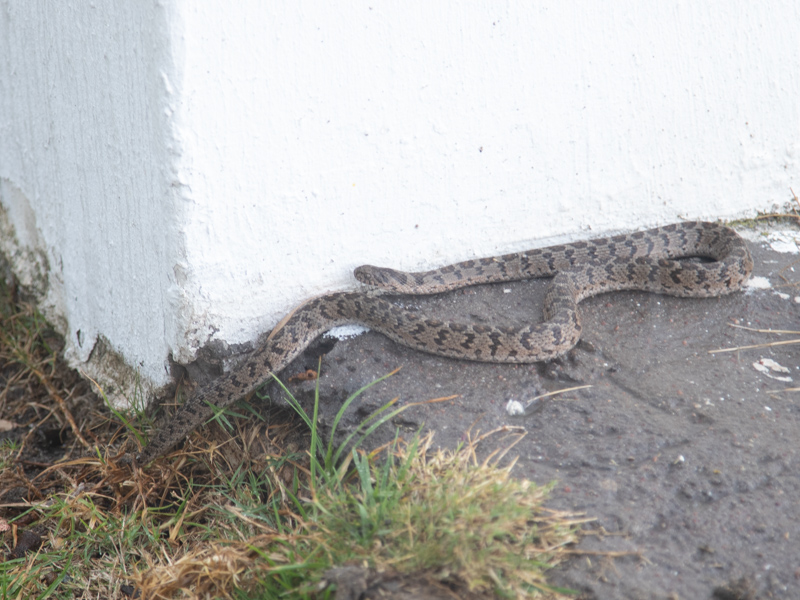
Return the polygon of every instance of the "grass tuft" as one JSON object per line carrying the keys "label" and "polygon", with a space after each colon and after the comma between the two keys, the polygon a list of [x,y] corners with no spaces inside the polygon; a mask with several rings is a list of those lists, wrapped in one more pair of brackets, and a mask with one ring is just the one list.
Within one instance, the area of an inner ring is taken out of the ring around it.
{"label": "grass tuft", "polygon": [[511,477],[513,462],[503,468],[490,458],[480,462],[477,458],[478,441],[471,439],[454,451],[432,449],[434,435],[430,433],[407,442],[397,440],[379,462],[375,456],[353,452],[355,482],[343,481],[318,493],[315,502],[318,526],[325,532],[325,549],[331,560],[367,564],[376,571],[392,570],[410,574],[424,573],[456,585],[463,583],[469,591],[492,592],[525,599],[548,589],[543,572],[564,558],[559,550],[576,541],[578,519],[573,515],[545,510],[542,505],[552,485],[541,486]]}

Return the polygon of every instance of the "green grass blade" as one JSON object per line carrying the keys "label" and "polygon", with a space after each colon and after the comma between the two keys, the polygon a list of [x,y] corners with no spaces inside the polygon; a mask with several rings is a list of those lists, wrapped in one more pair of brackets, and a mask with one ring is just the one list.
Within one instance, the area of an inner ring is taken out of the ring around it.
{"label": "green grass blade", "polygon": [[[332,425],[325,463],[331,465],[331,456],[334,445],[334,436],[339,423],[345,412],[352,402],[364,392],[373,386],[385,380],[398,372],[399,368],[365,385],[348,397],[337,412]],[[378,409],[383,410],[391,404],[391,402]],[[335,458],[332,463],[339,462]],[[371,414],[368,419],[372,418]]]}

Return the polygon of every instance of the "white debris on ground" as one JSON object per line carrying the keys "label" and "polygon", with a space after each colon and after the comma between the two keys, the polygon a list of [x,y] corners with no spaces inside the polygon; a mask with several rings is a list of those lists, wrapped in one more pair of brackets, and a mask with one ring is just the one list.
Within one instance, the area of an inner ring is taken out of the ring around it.
{"label": "white debris on ground", "polygon": [[790,370],[771,359],[766,358],[762,358],[752,364],[756,370],[770,378],[778,381],[787,382],[791,382],[794,380],[789,376],[781,376],[771,374],[774,373],[789,373]]}
{"label": "white debris on ground", "polygon": [[516,416],[524,414],[525,410],[522,404],[518,401],[511,399],[507,403],[505,408],[507,413],[511,416]]}
{"label": "white debris on ground", "polygon": [[764,277],[760,276],[752,276],[745,284],[749,291],[756,290],[770,289],[771,285],[768,279]]}
{"label": "white debris on ground", "polygon": [[[796,254],[800,253],[800,231],[785,229],[772,229],[766,230],[761,227],[754,228],[737,228],[737,232],[744,238],[754,243],[768,244],[773,251],[784,253]],[[769,289],[772,287],[768,279],[764,277],[757,276],[750,279],[745,285],[748,291]],[[792,299],[795,303],[800,303],[800,295],[792,298],[790,294],[776,291],[774,293],[784,300]],[[794,271],[794,267],[790,266],[789,270]]]}
{"label": "white debris on ground", "polygon": [[370,330],[369,328],[361,325],[357,325],[345,325],[333,328],[324,334],[325,337],[332,337],[341,340],[349,339],[357,336]]}
{"label": "white debris on ground", "polygon": [[796,254],[800,253],[800,231],[784,229],[771,229],[767,231],[758,228],[754,229],[748,228],[737,228],[737,232],[744,238],[755,243],[767,243],[775,252]]}
{"label": "white debris on ground", "polygon": [[[744,284],[746,293],[753,292],[757,290],[767,290],[772,288],[772,285],[766,277],[755,276],[757,277],[752,277]],[[794,298],[790,295],[783,292],[773,291],[772,293],[782,300],[792,300],[798,304],[800,304],[800,296],[795,296]]]}

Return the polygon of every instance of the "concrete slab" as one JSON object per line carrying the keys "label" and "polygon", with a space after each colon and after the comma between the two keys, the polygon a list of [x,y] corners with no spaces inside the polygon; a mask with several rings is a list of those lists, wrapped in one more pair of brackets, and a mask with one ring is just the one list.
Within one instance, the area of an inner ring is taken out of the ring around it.
{"label": "concrete slab", "polygon": [[[342,401],[361,387],[400,366],[400,372],[370,389],[350,408],[339,429],[347,433],[371,411],[397,396],[399,405],[457,394],[452,401],[410,408],[373,437],[372,446],[389,440],[398,426],[406,436],[421,426],[435,430],[437,444],[453,448],[471,428],[485,432],[501,426],[523,427],[528,433],[508,456],[518,458],[514,474],[542,483],[558,480],[549,505],[598,518],[579,548],[589,551],[640,551],[642,555],[606,560],[593,556],[579,557],[560,568],[553,576],[554,583],[584,591],[584,598],[710,598],[716,588],[744,579],[762,597],[800,599],[800,391],[782,391],[797,386],[800,379],[800,343],[713,354],[709,350],[800,338],[800,334],[766,334],[743,328],[800,331],[800,258],[758,241],[750,244],[756,264],[754,275],[768,280],[772,287],[714,299],[681,299],[635,292],[613,293],[582,302],[583,342],[568,358],[540,365],[496,365],[458,361],[416,353],[373,333],[307,351],[284,372],[284,378],[317,365],[317,354],[325,352],[321,374],[322,423],[329,426]],[[510,324],[541,318],[540,308],[546,280],[472,288],[431,298],[399,298],[401,302],[439,318],[465,318]],[[509,399],[528,403],[541,394],[578,385],[592,387],[536,401],[526,415],[513,417],[505,410]],[[288,384],[294,394],[310,407],[314,382]],[[761,372],[753,365],[763,357],[789,370]],[[492,442],[496,448],[509,442],[498,435]],[[270,396],[279,401],[282,393],[273,385]]]}

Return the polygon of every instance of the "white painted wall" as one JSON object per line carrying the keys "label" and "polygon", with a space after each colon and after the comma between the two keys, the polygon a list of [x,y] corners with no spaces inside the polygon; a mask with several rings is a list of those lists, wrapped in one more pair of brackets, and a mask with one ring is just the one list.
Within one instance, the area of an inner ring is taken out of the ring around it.
{"label": "white painted wall", "polygon": [[[145,384],[163,385],[167,377],[165,367],[168,351],[185,340],[186,321],[180,320],[182,288],[174,273],[182,262],[183,240],[180,188],[173,185],[175,165],[180,157],[179,140],[173,138],[169,108],[175,100],[168,83],[179,72],[171,50],[178,20],[173,3],[75,2],[24,0],[0,0],[0,245],[24,283],[36,290],[48,317],[57,323],[66,337],[68,359],[104,383],[109,392],[131,393],[134,381],[119,364],[118,357],[140,370]],[[95,344],[102,335],[109,344]]]}
{"label": "white painted wall", "polygon": [[739,0],[724,3],[662,2],[384,2],[237,2],[173,0],[141,6],[0,0],[0,203],[17,242],[2,241],[6,252],[20,252],[18,271],[33,248],[48,258],[51,312],[63,316],[74,362],[86,361],[98,334],[155,385],[166,383],[165,360],[170,351],[183,363],[212,338],[232,343],[251,341],[306,296],[355,285],[350,271],[364,262],[414,269],[528,247],[546,240],[585,237],[690,218],[739,217],[784,204],[800,186],[800,45],[797,40],[800,5],[789,0],[762,4]]}

